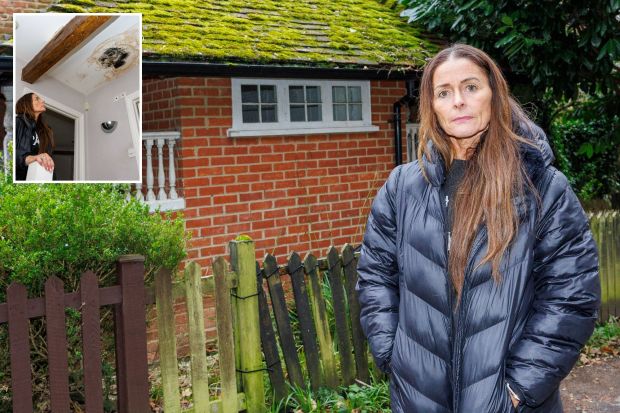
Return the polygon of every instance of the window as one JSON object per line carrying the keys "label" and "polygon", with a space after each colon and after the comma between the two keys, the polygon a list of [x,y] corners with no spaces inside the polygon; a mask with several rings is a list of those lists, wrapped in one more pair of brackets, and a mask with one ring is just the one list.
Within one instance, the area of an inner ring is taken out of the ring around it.
{"label": "window", "polygon": [[242,110],[242,115],[243,123],[262,123],[277,122],[277,109],[276,85],[257,85],[245,84],[241,86]]}
{"label": "window", "polygon": [[233,127],[227,131],[230,137],[280,135],[323,133],[369,132],[379,130],[377,126],[371,124],[370,81],[275,79],[232,78]]}
{"label": "window", "polygon": [[306,86],[290,85],[289,90],[290,116],[291,122],[305,122],[322,121],[321,90],[320,86]]}
{"label": "window", "polygon": [[333,111],[333,117],[335,121],[344,121],[351,120],[355,121],[362,120],[362,110],[361,87],[357,86],[333,86],[332,89]]}

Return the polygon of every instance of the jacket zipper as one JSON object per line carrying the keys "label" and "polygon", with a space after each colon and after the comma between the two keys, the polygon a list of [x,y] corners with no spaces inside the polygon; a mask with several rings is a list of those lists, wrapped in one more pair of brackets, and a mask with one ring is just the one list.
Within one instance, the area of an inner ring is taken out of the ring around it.
{"label": "jacket zipper", "polygon": [[454,413],[458,413],[460,394],[460,374],[462,354],[460,350],[463,333],[463,329],[458,327],[462,323],[466,304],[466,295],[468,283],[468,277],[473,270],[473,266],[475,262],[475,258],[479,251],[483,243],[484,235],[486,232],[486,226],[483,226],[476,236],[475,241],[472,247],[472,254],[470,259],[467,264],[466,270],[464,276],[464,281],[461,296],[461,301],[459,304],[459,315],[456,327],[456,336],[453,345],[453,350],[455,366],[453,368],[453,379],[454,383],[453,388],[453,409]]}

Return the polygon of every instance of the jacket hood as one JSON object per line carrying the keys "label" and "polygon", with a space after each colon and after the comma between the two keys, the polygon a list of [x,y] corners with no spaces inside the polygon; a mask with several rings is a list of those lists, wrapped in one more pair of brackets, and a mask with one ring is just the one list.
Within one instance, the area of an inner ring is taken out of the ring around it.
{"label": "jacket hood", "polygon": [[[532,122],[520,122],[514,125],[514,130],[516,134],[530,141],[535,145],[520,144],[520,153],[524,168],[533,182],[537,181],[547,167],[553,163],[555,159],[547,137],[545,133],[539,126]],[[427,144],[431,154],[431,161],[424,155],[422,160],[430,183],[434,186],[441,186],[445,179],[445,162],[441,154],[437,151],[430,139]]]}

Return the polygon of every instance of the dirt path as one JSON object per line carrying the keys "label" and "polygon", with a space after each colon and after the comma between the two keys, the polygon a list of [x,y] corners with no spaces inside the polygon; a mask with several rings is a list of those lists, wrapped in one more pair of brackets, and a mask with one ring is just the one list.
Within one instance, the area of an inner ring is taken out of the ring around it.
{"label": "dirt path", "polygon": [[565,413],[620,413],[620,357],[592,361],[590,365],[577,366],[561,384],[561,393]]}

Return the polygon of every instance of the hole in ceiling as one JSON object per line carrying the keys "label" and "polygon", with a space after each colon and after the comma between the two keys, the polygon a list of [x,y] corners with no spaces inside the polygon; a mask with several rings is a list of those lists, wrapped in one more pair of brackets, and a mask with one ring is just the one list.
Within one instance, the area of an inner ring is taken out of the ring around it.
{"label": "hole in ceiling", "polygon": [[111,47],[106,49],[98,59],[98,63],[105,68],[112,68],[117,69],[125,65],[127,57],[129,56],[129,52],[125,49],[120,47]]}

